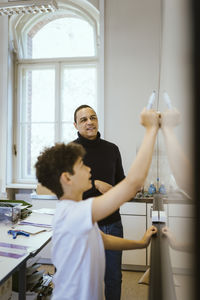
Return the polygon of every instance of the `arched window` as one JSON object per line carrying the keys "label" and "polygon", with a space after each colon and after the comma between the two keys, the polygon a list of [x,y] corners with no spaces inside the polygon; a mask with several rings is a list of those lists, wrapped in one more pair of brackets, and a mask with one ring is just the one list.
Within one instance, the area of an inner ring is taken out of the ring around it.
{"label": "arched window", "polygon": [[26,54],[28,58],[42,58],[65,57],[79,57],[96,56],[96,44],[94,28],[89,22],[81,18],[73,17],[68,17],[63,15],[51,21],[47,20],[43,20],[40,24],[36,24],[29,32],[27,36],[28,37],[27,41]]}
{"label": "arched window", "polygon": [[15,182],[21,183],[34,182],[35,178],[35,174],[34,165],[37,157],[44,147],[53,145],[56,142],[69,142],[75,139],[77,135],[73,125],[73,115],[74,111],[79,105],[87,104],[93,107],[98,113],[99,83],[99,49],[98,45],[99,35],[99,12],[90,5],[88,10],[77,6],[60,4],[58,11],[48,14],[28,15],[12,17],[10,22],[12,30],[11,35],[17,56],[17,96],[16,131],[14,144],[16,145],[15,167]]}

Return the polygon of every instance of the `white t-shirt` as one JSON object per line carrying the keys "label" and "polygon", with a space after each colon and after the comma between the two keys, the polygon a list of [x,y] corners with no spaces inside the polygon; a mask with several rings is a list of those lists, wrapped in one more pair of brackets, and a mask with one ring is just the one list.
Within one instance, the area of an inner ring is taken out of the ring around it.
{"label": "white t-shirt", "polygon": [[92,199],[82,201],[62,200],[58,202],[53,222],[52,255],[52,261],[56,269],[53,281],[55,286],[53,292],[53,296],[52,300],[103,300],[103,286],[105,266],[105,255],[103,242],[97,223],[92,223]]}

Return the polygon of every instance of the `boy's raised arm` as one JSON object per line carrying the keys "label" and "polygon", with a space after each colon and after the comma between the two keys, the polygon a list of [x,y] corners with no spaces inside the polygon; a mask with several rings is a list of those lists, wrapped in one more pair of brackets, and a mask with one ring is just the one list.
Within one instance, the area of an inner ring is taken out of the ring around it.
{"label": "boy's raised arm", "polygon": [[144,109],[141,114],[141,123],[146,129],[143,141],[135,159],[128,173],[127,177],[114,187],[104,194],[98,197],[94,198],[93,202],[92,211],[92,218],[94,222],[98,221],[106,217],[115,211],[125,202],[131,199],[138,191],[142,186],[148,173],[149,168],[151,163],[153,151],[157,133],[159,126],[159,116],[157,112],[153,110],[148,110]]}

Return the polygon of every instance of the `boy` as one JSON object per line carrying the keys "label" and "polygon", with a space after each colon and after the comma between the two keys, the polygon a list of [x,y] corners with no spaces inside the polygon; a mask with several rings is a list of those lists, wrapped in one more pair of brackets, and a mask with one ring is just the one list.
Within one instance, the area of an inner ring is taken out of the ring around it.
{"label": "boy", "polygon": [[[107,191],[125,178],[120,151],[117,145],[101,138],[101,135],[99,131],[98,121],[98,117],[93,108],[87,105],[82,105],[77,107],[74,113],[74,125],[78,132],[78,137],[74,142],[82,145],[86,151],[86,154],[83,159],[84,163],[91,168],[91,172],[92,188],[83,193],[83,199],[93,198],[99,196]],[[121,273],[122,251],[105,250],[105,261],[106,263],[104,280],[105,284],[105,300],[120,300],[121,296],[122,272]],[[123,237],[123,228],[119,208],[115,212],[98,222],[99,229],[107,234],[116,236]]]}
{"label": "boy", "polygon": [[141,123],[146,128],[146,132],[142,144],[126,178],[107,192],[100,196],[81,201],[83,192],[91,188],[90,172],[90,168],[83,164],[82,159],[85,153],[83,147],[77,144],[71,143],[67,145],[59,144],[53,147],[46,149],[38,158],[36,165],[36,174],[39,182],[57,195],[59,200],[54,218],[53,231],[52,261],[56,268],[56,272],[54,276],[54,282],[55,286],[52,300],[103,300],[103,286],[105,262],[104,249],[119,250],[138,249],[147,247],[150,241],[152,234],[156,233],[156,228],[152,226],[146,232],[141,240],[137,241],[128,240],[121,238],[105,234],[99,230],[96,222],[104,218],[109,215],[117,209],[126,201],[130,200],[142,186],[147,175],[151,161],[155,141],[159,125],[159,115],[154,111],[144,109],[141,115]]}

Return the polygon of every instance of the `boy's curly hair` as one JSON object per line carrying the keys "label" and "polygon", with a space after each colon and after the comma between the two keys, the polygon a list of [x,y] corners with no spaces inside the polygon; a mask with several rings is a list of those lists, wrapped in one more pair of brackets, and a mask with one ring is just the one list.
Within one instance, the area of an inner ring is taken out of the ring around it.
{"label": "boy's curly hair", "polygon": [[74,174],[73,168],[75,163],[79,157],[84,157],[85,151],[82,145],[71,142],[70,144],[58,143],[53,147],[45,148],[43,152],[38,156],[37,161],[35,165],[36,171],[36,176],[38,180],[41,184],[49,189],[58,196],[58,200],[63,194],[63,190],[60,181],[60,177],[63,172],[69,172],[70,174]]}

